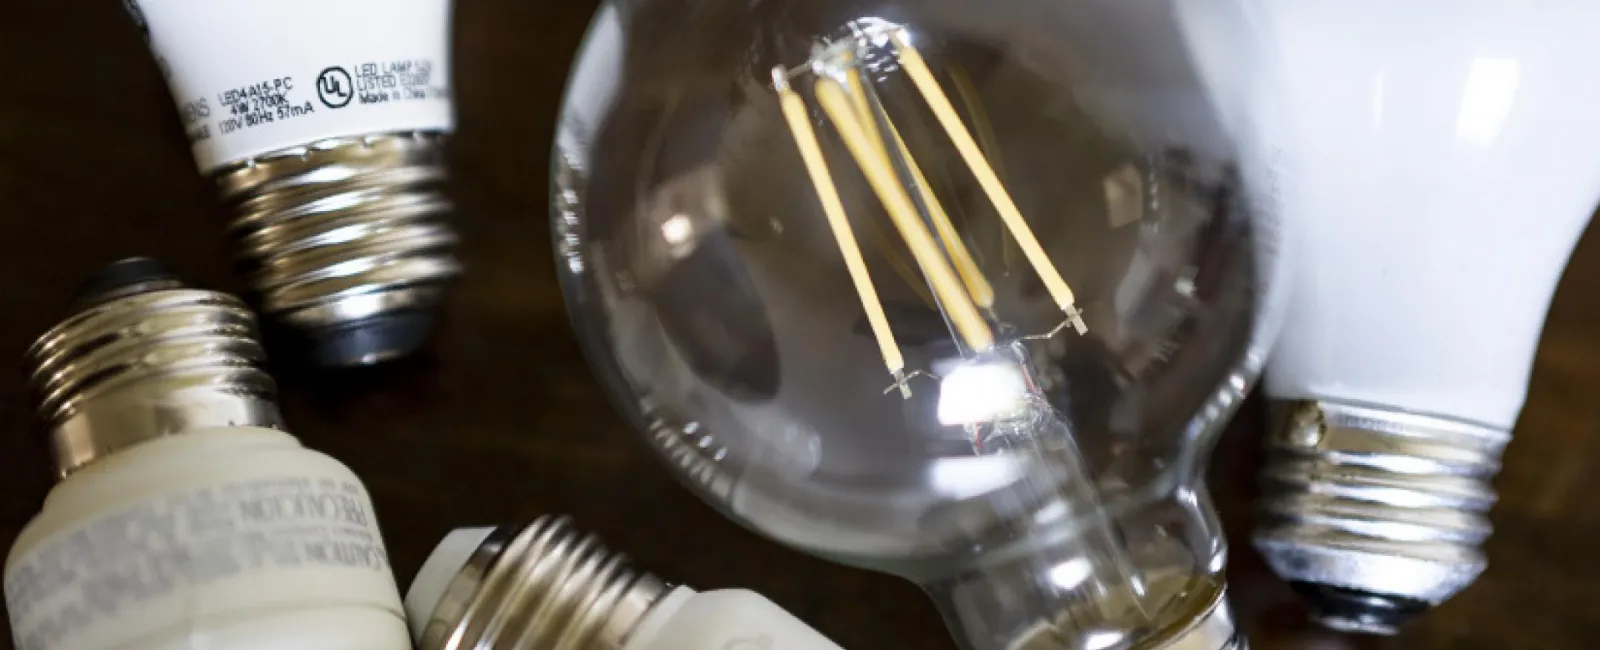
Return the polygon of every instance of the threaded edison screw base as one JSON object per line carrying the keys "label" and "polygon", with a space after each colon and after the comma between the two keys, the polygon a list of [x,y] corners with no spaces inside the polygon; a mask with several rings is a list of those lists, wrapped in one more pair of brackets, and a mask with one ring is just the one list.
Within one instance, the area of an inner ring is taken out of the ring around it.
{"label": "threaded edison screw base", "polygon": [[40,418],[49,429],[59,471],[63,476],[97,459],[148,439],[219,425],[281,427],[274,381],[262,367],[265,356],[257,339],[254,316],[240,300],[226,294],[187,287],[151,260],[133,259],[111,265],[86,284],[78,299],[78,311],[42,336],[28,351],[26,360]]}
{"label": "threaded edison screw base", "polygon": [[432,132],[331,139],[262,155],[221,171],[217,178],[223,197],[235,213],[230,232],[237,241],[239,261],[265,315],[306,339],[314,362],[325,365],[361,365],[403,356],[420,347],[432,329],[434,313],[448,281],[461,270],[452,252],[457,236],[443,220],[453,207],[443,195],[442,136]]}
{"label": "threaded edison screw base", "polygon": [[666,585],[652,576],[632,571],[624,557],[608,551],[595,537],[582,535],[570,528],[568,520],[546,516],[526,528],[502,527],[493,532],[449,585],[425,626],[418,645],[420,650],[617,650],[666,590]]}
{"label": "threaded edison screw base", "polygon": [[1270,437],[1271,460],[1264,471],[1263,522],[1254,539],[1270,565],[1307,598],[1315,616],[1328,626],[1347,631],[1391,634],[1407,619],[1449,598],[1472,582],[1487,565],[1480,546],[1492,531],[1486,513],[1496,498],[1490,484],[1510,433],[1475,424],[1367,407],[1303,401],[1289,406],[1288,425]]}

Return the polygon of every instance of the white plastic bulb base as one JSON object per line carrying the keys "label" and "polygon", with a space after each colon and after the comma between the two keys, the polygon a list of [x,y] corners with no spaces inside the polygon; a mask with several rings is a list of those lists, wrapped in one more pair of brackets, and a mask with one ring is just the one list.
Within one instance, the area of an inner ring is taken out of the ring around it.
{"label": "white plastic bulb base", "polygon": [[422,650],[686,650],[702,648],[721,650],[839,650],[838,646],[760,595],[740,589],[700,593],[686,587],[669,587],[652,576],[631,571],[623,557],[611,553],[596,540],[571,530],[565,520],[545,516],[526,528],[509,527],[456,530],[445,538],[425,563],[407,594],[405,605],[417,646]]}
{"label": "white plastic bulb base", "polygon": [[129,260],[109,267],[84,286],[77,313],[40,338],[27,355],[41,419],[47,424],[62,479],[13,545],[5,565],[4,593],[17,650],[254,650],[271,647],[310,650],[405,650],[410,647],[399,596],[367,492],[352,471],[325,455],[304,448],[280,427],[273,380],[264,372],[252,315],[242,302],[224,294],[187,288],[148,260]]}
{"label": "white plastic bulb base", "polygon": [[239,264],[263,313],[305,348],[313,364],[336,366],[371,364],[412,353],[426,342],[447,284],[461,270],[452,252],[457,238],[446,220],[453,207],[444,194],[443,136],[453,129],[448,49],[449,0],[261,1],[251,0],[127,0],[166,74],[200,169],[215,178],[234,216],[229,230],[237,245]]}
{"label": "white plastic bulb base", "polygon": [[1489,485],[1524,402],[1545,313],[1568,258],[1600,198],[1600,123],[1592,116],[1600,81],[1592,72],[1600,5],[1580,2],[1276,2],[1253,0],[1254,23],[1274,50],[1266,57],[1285,72],[1281,98],[1289,127],[1276,157],[1283,174],[1279,193],[1284,220],[1296,222],[1305,238],[1295,250],[1287,280],[1291,298],[1280,339],[1267,368],[1266,395],[1291,404],[1287,427],[1273,434],[1257,543],[1272,566],[1306,595],[1318,619],[1341,630],[1384,633],[1464,589],[1487,565],[1481,545],[1491,532],[1486,512],[1495,498]]}

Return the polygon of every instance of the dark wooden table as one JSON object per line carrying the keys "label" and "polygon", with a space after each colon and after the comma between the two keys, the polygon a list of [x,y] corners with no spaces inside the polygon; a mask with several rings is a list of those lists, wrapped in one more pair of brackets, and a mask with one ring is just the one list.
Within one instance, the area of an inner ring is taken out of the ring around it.
{"label": "dark wooden table", "polygon": [[[951,648],[937,613],[912,585],[895,578],[839,567],[785,549],[735,527],[674,483],[608,406],[573,341],[555,281],[546,228],[546,166],[557,99],[593,3],[546,0],[458,0],[455,66],[460,128],[452,150],[465,260],[469,269],[429,355],[379,372],[334,378],[289,369],[280,373],[285,413],[296,435],[351,465],[373,492],[399,579],[406,584],[436,541],[453,527],[567,512],[663,577],[706,588],[742,586],[758,589],[850,649]],[[126,255],[154,255],[208,287],[237,290],[209,185],[196,174],[162,80],[132,26],[113,0],[0,0],[0,367],[19,359],[29,342],[58,319],[75,284],[95,267]],[[1490,569],[1476,585],[1393,640],[1359,641],[1313,632],[1287,589],[1270,577],[1246,541],[1258,446],[1256,410],[1239,418],[1218,452],[1214,484],[1234,539],[1233,598],[1256,648],[1588,649],[1600,646],[1600,552],[1591,551],[1600,535],[1600,341],[1600,272],[1600,238],[1582,244],[1556,299],[1517,440],[1500,477]],[[42,435],[33,424],[20,372],[0,372],[0,539],[9,540],[37,510],[52,479]]]}

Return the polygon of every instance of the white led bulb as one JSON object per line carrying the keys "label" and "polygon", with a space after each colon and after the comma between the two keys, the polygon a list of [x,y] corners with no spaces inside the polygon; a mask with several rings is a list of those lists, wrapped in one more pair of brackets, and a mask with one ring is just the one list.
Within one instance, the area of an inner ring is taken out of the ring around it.
{"label": "white led bulb", "polygon": [[1306,595],[1322,621],[1343,629],[1387,634],[1408,618],[1464,589],[1487,565],[1480,546],[1490,533],[1491,482],[1524,402],[1530,370],[1553,289],[1600,196],[1600,126],[1591,107],[1600,95],[1600,80],[1591,71],[1600,5],[1580,2],[1358,2],[1255,2],[1258,26],[1276,47],[1270,59],[1286,73],[1283,98],[1290,127],[1282,143],[1282,209],[1306,237],[1292,258],[1290,305],[1280,341],[1268,366],[1267,393],[1290,404],[1289,425],[1273,435],[1257,544],[1273,567]]}
{"label": "white led bulb", "polygon": [[307,343],[312,361],[328,365],[359,365],[405,355],[419,347],[432,329],[433,313],[447,281],[460,271],[451,253],[456,237],[443,219],[452,207],[441,193],[443,136],[453,129],[448,43],[449,0],[124,0],[164,70],[201,172],[213,176],[234,215],[229,231],[237,243],[240,266],[266,315]]}
{"label": "white led bulb", "polygon": [[40,338],[28,352],[28,365],[62,478],[11,548],[4,571],[5,601],[17,650],[255,650],[265,648],[308,650],[406,650],[410,648],[400,599],[369,497],[359,478],[336,460],[307,448],[282,429],[273,379],[261,368],[264,358],[250,310],[230,295],[186,287],[147,259],[114,264],[84,288],[77,312]]}
{"label": "white led bulb", "polygon": [[745,590],[696,591],[684,586],[670,587],[651,575],[638,573],[594,539],[572,530],[564,518],[542,517],[531,525],[456,530],[444,538],[425,563],[406,596],[405,605],[418,649],[430,650],[840,650],[838,646],[761,595]]}

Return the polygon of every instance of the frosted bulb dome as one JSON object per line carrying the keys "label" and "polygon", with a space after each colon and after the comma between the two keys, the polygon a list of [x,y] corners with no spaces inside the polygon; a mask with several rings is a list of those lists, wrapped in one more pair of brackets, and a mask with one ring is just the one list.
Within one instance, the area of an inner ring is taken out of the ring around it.
{"label": "frosted bulb dome", "polygon": [[749,2],[661,0],[607,4],[591,28],[570,82],[556,150],[555,225],[560,264],[575,321],[600,377],[666,460],[732,518],[787,544],[838,561],[900,574],[923,583],[941,600],[958,637],[975,647],[1117,647],[1180,634],[1220,601],[1224,543],[1201,484],[1209,438],[1254,377],[1274,310],[1267,288],[1277,232],[1252,206],[1250,169],[1231,137],[1240,80],[1223,75],[1230,21],[1149,2]]}

